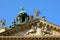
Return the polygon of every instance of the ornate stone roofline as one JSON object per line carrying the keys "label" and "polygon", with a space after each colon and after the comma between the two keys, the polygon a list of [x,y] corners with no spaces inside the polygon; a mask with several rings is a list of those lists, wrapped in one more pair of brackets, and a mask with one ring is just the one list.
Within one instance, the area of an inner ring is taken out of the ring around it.
{"label": "ornate stone roofline", "polygon": [[60,36],[54,37],[56,36],[52,37],[54,36],[50,37],[44,37],[46,36],[42,37],[29,37],[17,36],[18,37],[14,36],[0,36],[0,40],[60,40]]}
{"label": "ornate stone roofline", "polygon": [[48,22],[44,21],[40,19],[41,20],[34,20],[23,25],[24,26],[19,26],[19,25],[15,28],[13,28],[4,32],[3,31],[0,35],[1,35],[5,36],[3,35],[7,36],[10,35],[11,37],[11,35],[21,31],[23,31],[27,29],[30,29],[30,26],[33,25],[31,24],[36,25],[35,23],[38,21],[39,21],[41,25],[42,22],[43,25],[46,24],[45,26],[47,26],[51,28],[51,29],[56,31],[60,33],[60,28],[58,26],[51,24]]}

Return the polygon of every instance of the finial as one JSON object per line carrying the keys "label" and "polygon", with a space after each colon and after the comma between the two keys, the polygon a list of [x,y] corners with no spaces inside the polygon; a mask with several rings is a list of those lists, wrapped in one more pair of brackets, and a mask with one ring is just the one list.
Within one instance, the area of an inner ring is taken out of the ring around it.
{"label": "finial", "polygon": [[46,20],[45,19],[46,16],[43,16],[42,19],[42,20]]}
{"label": "finial", "polygon": [[30,16],[29,21],[33,21],[34,19],[34,17],[32,16]]}
{"label": "finial", "polygon": [[24,7],[22,5],[21,10],[24,10]]}
{"label": "finial", "polygon": [[12,26],[15,26],[16,25],[15,18],[13,22],[12,21]]}
{"label": "finial", "polygon": [[15,18],[14,21],[15,23]]}
{"label": "finial", "polygon": [[20,13],[24,14],[25,12],[24,7],[22,5],[21,10],[19,13],[20,15]]}
{"label": "finial", "polygon": [[14,18],[12,23],[15,23],[15,19]]}
{"label": "finial", "polygon": [[1,20],[2,26],[4,24],[5,26],[5,20],[3,20],[5,19]]}
{"label": "finial", "polygon": [[37,9],[35,9],[36,18],[37,18],[38,20],[39,16],[40,11]]}
{"label": "finial", "polygon": [[41,17],[43,18],[47,17],[45,16]]}
{"label": "finial", "polygon": [[1,21],[3,29],[5,25],[5,20],[4,19],[2,20]]}

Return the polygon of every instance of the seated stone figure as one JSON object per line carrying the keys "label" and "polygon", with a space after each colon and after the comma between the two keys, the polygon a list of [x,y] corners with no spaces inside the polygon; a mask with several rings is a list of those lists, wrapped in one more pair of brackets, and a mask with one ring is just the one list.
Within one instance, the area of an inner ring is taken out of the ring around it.
{"label": "seated stone figure", "polygon": [[33,25],[31,28],[25,35],[33,34],[37,32],[37,30],[36,26],[34,27]]}
{"label": "seated stone figure", "polygon": [[47,35],[45,34],[51,35],[52,33],[50,29],[49,31],[47,27],[42,27],[41,30],[43,36]]}

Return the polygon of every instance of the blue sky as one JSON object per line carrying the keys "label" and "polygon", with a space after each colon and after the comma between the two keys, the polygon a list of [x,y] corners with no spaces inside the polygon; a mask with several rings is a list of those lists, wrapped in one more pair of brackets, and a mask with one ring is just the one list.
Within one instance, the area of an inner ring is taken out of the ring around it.
{"label": "blue sky", "polygon": [[[46,16],[46,20],[50,22],[59,26],[60,26],[60,0],[0,0],[0,20],[5,19],[6,21],[6,26],[10,26],[11,25],[14,18],[17,18],[15,17],[19,14],[19,10],[20,11],[22,6],[24,6],[24,8],[28,15],[33,15],[35,17],[34,9],[36,8],[41,12],[40,17],[45,16]],[[1,27],[1,23],[0,21],[0,25]]]}

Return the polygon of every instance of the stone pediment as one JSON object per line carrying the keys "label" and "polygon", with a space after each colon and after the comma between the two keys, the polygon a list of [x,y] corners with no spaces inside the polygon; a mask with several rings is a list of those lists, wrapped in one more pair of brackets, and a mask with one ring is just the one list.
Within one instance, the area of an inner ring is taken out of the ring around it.
{"label": "stone pediment", "polygon": [[[59,36],[60,35],[60,27],[53,24],[52,24],[46,21],[44,21],[39,19],[39,20],[34,20],[35,21],[29,22],[23,25],[17,25],[17,27],[16,28],[13,28],[3,32],[4,32],[0,33],[0,35],[3,35],[3,36],[29,36],[30,35],[30,36]],[[51,30],[49,31],[49,30]],[[33,26],[33,27],[32,26]],[[35,29],[34,28],[35,28]],[[33,29],[34,29],[34,30]],[[46,29],[47,29],[47,30]],[[45,30],[46,30],[46,31]]]}

